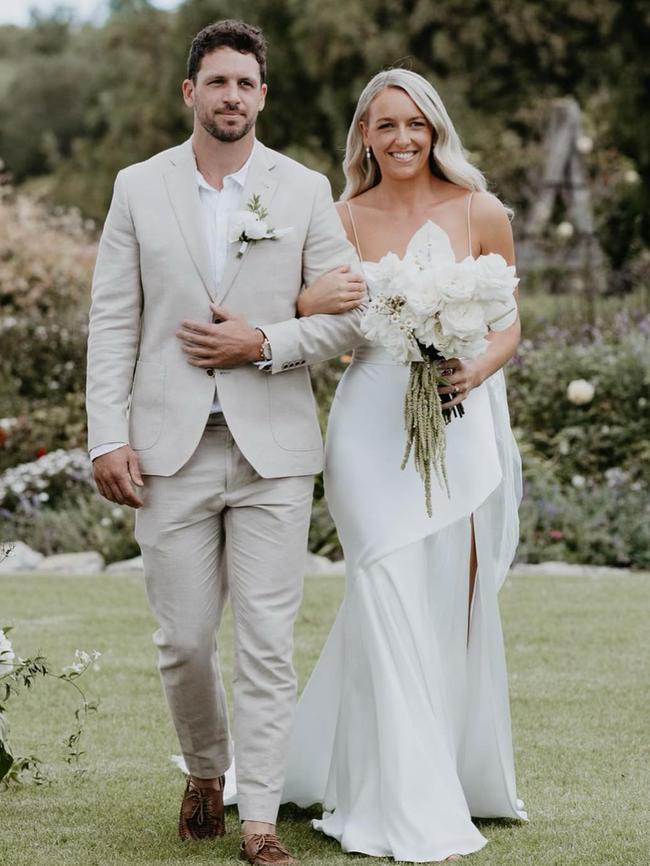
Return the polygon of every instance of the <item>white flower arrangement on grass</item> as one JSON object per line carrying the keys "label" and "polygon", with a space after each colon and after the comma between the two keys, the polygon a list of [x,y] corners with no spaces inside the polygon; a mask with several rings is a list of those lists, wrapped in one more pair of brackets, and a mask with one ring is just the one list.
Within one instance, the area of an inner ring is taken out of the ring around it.
{"label": "white flower arrangement on grass", "polygon": [[373,284],[378,285],[378,293],[371,300],[362,321],[362,330],[368,339],[386,348],[396,361],[410,364],[410,376],[405,401],[406,447],[402,463],[404,469],[413,450],[416,468],[424,481],[427,513],[431,516],[431,472],[432,466],[440,482],[447,486],[444,456],[445,444],[444,428],[454,415],[463,416],[463,408],[460,403],[456,409],[444,410],[444,403],[452,398],[447,395],[441,400],[437,387],[445,381],[439,373],[436,361],[456,357],[472,360],[486,349],[489,330],[504,330],[517,320],[517,306],[513,294],[518,282],[514,269],[499,254],[489,254],[456,262],[449,238],[439,226],[429,220],[413,235],[403,259],[390,252],[373,267]]}

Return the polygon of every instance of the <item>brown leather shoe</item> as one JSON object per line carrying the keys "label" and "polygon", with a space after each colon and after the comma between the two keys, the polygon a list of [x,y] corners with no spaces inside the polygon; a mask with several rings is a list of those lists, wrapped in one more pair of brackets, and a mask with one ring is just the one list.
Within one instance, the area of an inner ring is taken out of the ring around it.
{"label": "brown leather shoe", "polygon": [[188,776],[181,807],[179,821],[179,836],[183,841],[208,839],[225,836],[225,825],[223,799],[223,790],[225,783],[225,776],[220,776],[220,790],[208,789],[199,789]]}
{"label": "brown leather shoe", "polygon": [[252,866],[268,866],[272,864],[276,866],[298,866],[299,861],[291,855],[274,834],[250,834],[243,837],[240,846],[240,860],[246,860]]}

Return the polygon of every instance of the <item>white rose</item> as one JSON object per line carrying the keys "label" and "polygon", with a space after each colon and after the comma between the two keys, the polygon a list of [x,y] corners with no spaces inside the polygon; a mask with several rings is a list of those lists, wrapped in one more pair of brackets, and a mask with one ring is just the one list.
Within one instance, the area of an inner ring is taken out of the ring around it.
{"label": "white rose", "polygon": [[266,224],[250,211],[237,211],[231,215],[229,226],[229,238],[230,242],[236,242],[244,235],[251,240],[258,240],[264,238],[268,233],[268,228]]}
{"label": "white rose", "polygon": [[638,172],[634,169],[629,169],[624,172],[623,177],[624,183],[631,186],[634,186],[638,184],[640,180],[640,176]]}
{"label": "white rose", "polygon": [[487,331],[482,304],[474,301],[465,301],[460,303],[449,303],[444,306],[439,315],[443,333],[466,338],[477,335],[483,336]]}
{"label": "white rose", "polygon": [[418,271],[413,274],[410,282],[405,291],[405,296],[408,306],[420,323],[429,318],[434,317],[440,309],[442,302],[442,298],[438,284],[433,275],[430,271]]}
{"label": "white rose", "polygon": [[385,255],[377,262],[368,263],[376,293],[392,293],[397,276],[402,266],[402,260],[394,253],[390,252]]}
{"label": "white rose", "polygon": [[430,341],[425,345],[432,345],[446,358],[458,357],[467,358],[475,358],[487,348],[487,341],[479,334],[471,335],[466,338],[444,333],[439,322],[436,318],[430,329]]}
{"label": "white rose", "polygon": [[399,260],[401,264],[392,268],[389,287],[390,293],[405,297],[415,292],[417,294],[418,288],[422,281],[422,272],[412,260]]}
{"label": "white rose", "polygon": [[13,670],[13,663],[15,656],[11,642],[1,629],[0,632],[0,678]]}
{"label": "white rose", "polygon": [[490,253],[477,257],[474,265],[476,277],[476,297],[483,301],[497,301],[506,302],[511,300],[514,291],[518,284],[519,280],[516,276],[515,267],[508,265],[505,259],[500,254]]}
{"label": "white rose", "polygon": [[577,405],[583,405],[588,403],[593,399],[595,392],[595,388],[593,384],[583,379],[578,379],[570,382],[567,388],[566,395],[569,401]]}

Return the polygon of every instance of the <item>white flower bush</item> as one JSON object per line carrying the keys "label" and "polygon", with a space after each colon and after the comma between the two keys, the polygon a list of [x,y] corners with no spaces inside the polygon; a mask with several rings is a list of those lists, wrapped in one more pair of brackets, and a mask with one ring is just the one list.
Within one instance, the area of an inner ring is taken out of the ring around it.
{"label": "white flower bush", "polygon": [[569,401],[576,405],[584,405],[588,403],[593,399],[595,392],[595,385],[584,379],[577,379],[570,382],[567,388],[566,396]]}
{"label": "white flower bush", "polygon": [[0,475],[0,507],[12,511],[18,508],[28,513],[38,508],[44,503],[73,486],[80,483],[90,485],[92,478],[91,462],[86,452],[80,449],[65,450],[61,449],[49,453],[35,461],[10,468]]}

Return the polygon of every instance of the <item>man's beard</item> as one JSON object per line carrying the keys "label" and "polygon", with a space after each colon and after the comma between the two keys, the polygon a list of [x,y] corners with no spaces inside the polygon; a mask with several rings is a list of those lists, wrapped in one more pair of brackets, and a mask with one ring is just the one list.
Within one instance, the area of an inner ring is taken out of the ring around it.
{"label": "man's beard", "polygon": [[239,128],[237,127],[225,128],[219,127],[213,117],[199,114],[199,120],[204,129],[214,138],[222,142],[235,142],[240,140],[247,135],[247,134],[255,124],[256,116],[247,120],[243,127]]}

